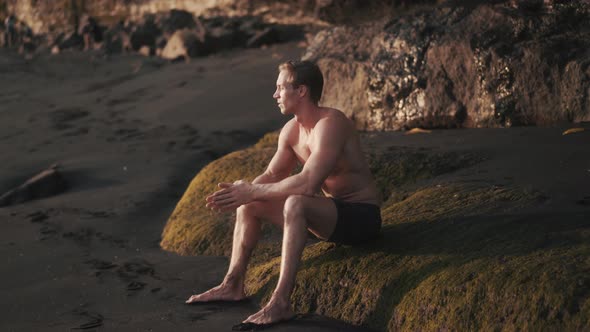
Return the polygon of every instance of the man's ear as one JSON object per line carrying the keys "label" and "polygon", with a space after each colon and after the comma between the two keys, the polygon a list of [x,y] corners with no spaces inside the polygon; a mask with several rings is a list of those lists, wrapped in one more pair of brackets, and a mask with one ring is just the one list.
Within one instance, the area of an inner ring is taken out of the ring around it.
{"label": "man's ear", "polygon": [[308,87],[305,85],[300,85],[298,88],[298,93],[300,97],[304,97],[309,91],[308,92]]}

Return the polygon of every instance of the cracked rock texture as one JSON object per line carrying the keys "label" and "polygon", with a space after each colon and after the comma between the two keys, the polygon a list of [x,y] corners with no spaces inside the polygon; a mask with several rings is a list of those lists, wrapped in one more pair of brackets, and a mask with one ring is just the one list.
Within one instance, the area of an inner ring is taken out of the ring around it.
{"label": "cracked rock texture", "polygon": [[304,58],[318,62],[325,74],[327,82],[321,104],[339,108],[356,121],[359,130],[399,130],[415,127],[435,128],[508,126],[515,125],[547,125],[565,121],[578,122],[590,120],[590,10],[588,4],[581,2],[563,4],[555,2],[528,6],[516,2],[473,6],[445,5],[428,8],[384,22],[367,24],[360,26],[339,26],[325,29],[313,37]]}

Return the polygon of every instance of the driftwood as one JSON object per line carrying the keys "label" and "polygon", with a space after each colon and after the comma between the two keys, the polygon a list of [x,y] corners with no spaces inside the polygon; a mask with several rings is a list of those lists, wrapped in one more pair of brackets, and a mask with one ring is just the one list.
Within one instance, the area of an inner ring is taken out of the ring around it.
{"label": "driftwood", "polygon": [[67,184],[60,172],[58,170],[58,165],[56,164],[32,177],[19,186],[5,193],[0,196],[0,207],[18,204],[37,199],[53,196],[63,192],[67,189]]}

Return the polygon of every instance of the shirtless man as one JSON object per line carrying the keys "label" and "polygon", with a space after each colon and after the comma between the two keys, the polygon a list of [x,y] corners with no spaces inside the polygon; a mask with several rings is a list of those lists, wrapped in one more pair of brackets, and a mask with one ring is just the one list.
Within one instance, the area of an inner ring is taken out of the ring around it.
{"label": "shirtless man", "polygon": [[[361,149],[359,139],[352,122],[339,110],[318,106],[323,86],[323,76],[317,65],[307,61],[289,61],[279,66],[279,72],[274,95],[282,114],[295,116],[282,128],[278,141],[278,148],[265,172],[249,183],[242,180],[231,183],[219,183],[220,190],[207,197],[207,207],[215,211],[230,211],[237,208],[237,215],[233,238],[233,246],[228,272],[220,285],[204,293],[191,296],[185,303],[203,302],[219,300],[234,301],[245,299],[244,282],[248,260],[260,236],[261,221],[268,221],[283,228],[282,256],[279,280],[270,300],[260,311],[247,318],[242,324],[261,325],[274,323],[292,318],[294,314],[291,307],[290,297],[294,287],[296,273],[307,238],[307,229],[322,240],[345,244],[353,244],[373,239],[380,232],[381,222],[378,193],[375,183]],[[301,173],[290,175],[298,162],[304,165]],[[317,195],[321,189],[326,197]]]}

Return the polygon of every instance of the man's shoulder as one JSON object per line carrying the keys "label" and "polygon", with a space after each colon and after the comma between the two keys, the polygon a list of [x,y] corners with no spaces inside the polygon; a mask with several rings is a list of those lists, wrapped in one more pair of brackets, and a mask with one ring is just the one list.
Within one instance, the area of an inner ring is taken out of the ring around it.
{"label": "man's shoulder", "polygon": [[291,119],[283,126],[280,132],[279,137],[280,139],[284,139],[289,140],[293,137],[293,135],[298,129],[298,125],[295,119]]}
{"label": "man's shoulder", "polygon": [[298,124],[294,117],[293,118],[286,122],[281,131],[282,132],[287,132],[292,131],[292,130],[297,128]]}
{"label": "man's shoulder", "polygon": [[323,107],[322,111],[324,114],[318,123],[320,126],[339,127],[341,128],[348,127],[352,124],[352,121],[341,111],[337,109],[333,108]]}
{"label": "man's shoulder", "polygon": [[348,118],[344,112],[338,109],[334,108],[326,107],[322,107],[321,110],[324,114],[323,118],[333,120],[348,120]]}

